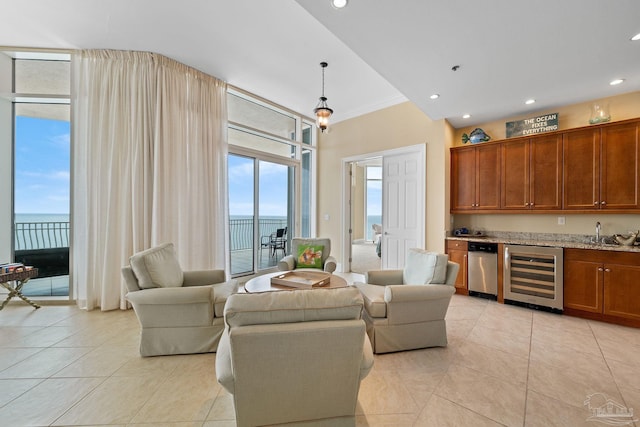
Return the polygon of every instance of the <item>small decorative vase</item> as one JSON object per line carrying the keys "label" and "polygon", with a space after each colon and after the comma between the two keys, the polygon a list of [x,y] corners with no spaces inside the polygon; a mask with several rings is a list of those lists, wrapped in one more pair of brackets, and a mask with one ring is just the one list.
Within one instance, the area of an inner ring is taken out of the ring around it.
{"label": "small decorative vase", "polygon": [[604,103],[593,103],[591,110],[591,115],[589,121],[590,124],[595,124],[604,123],[610,121],[611,117],[609,111],[608,104]]}

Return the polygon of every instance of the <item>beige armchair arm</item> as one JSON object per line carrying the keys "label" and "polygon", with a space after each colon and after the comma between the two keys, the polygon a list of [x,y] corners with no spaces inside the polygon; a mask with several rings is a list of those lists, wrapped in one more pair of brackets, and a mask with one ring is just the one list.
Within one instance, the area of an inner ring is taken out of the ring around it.
{"label": "beige armchair arm", "polygon": [[288,255],[284,257],[278,262],[278,269],[281,271],[290,271],[295,269],[296,262],[295,261],[295,257],[292,255]]}
{"label": "beige armchair arm", "polygon": [[376,285],[403,285],[403,270],[373,270],[365,273],[365,283]]}
{"label": "beige armchair arm", "polygon": [[416,323],[444,319],[451,297],[455,292],[455,287],[446,285],[393,285],[385,287],[385,292],[384,299],[387,305],[387,317],[389,325],[396,325]]}
{"label": "beige armchair arm", "polygon": [[437,285],[390,285],[385,288],[385,292],[384,299],[386,303],[397,302],[411,302],[432,300],[437,299],[447,298],[455,293],[455,288],[447,285]]}
{"label": "beige armchair arm", "polygon": [[189,288],[178,287],[174,288],[155,288],[132,292],[127,293],[126,297],[132,304],[147,305],[163,305],[190,304],[204,302],[208,302],[212,300],[214,290],[210,287],[197,287]]}
{"label": "beige armchair arm", "polygon": [[214,269],[210,270],[205,270],[183,271],[183,287],[201,286],[208,285],[225,282],[226,278],[225,271],[220,269]]}
{"label": "beige armchair arm", "polygon": [[329,256],[326,260],[324,266],[324,271],[326,272],[333,273],[336,269],[337,265],[337,261],[336,260],[333,256]]}

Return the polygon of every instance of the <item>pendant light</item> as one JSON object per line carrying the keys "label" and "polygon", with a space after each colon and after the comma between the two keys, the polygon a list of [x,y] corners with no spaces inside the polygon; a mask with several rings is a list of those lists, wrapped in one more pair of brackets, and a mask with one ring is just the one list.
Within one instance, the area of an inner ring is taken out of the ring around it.
{"label": "pendant light", "polygon": [[322,95],[319,99],[319,102],[314,110],[316,117],[316,126],[323,132],[326,130],[329,124],[329,119],[333,112],[333,111],[327,104],[327,99],[324,94],[324,71],[328,64],[327,62],[321,62],[320,65],[322,68]]}

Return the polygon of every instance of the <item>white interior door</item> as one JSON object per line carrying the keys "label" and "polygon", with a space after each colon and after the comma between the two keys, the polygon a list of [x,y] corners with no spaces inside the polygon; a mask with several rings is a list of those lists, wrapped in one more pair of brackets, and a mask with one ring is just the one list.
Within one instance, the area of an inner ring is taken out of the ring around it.
{"label": "white interior door", "polygon": [[403,269],[408,249],[416,247],[423,248],[424,241],[424,152],[419,152],[388,155],[383,156],[383,206],[382,265],[383,269]]}

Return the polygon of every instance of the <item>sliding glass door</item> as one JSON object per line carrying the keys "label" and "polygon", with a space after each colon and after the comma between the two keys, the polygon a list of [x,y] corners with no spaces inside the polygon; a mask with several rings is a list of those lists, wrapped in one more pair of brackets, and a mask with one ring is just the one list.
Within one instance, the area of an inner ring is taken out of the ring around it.
{"label": "sliding glass door", "polygon": [[277,263],[288,251],[294,215],[294,185],[295,167],[287,164],[245,156],[230,154],[228,162],[230,230],[230,246],[231,274],[234,276],[253,273],[261,270],[275,267]]}

